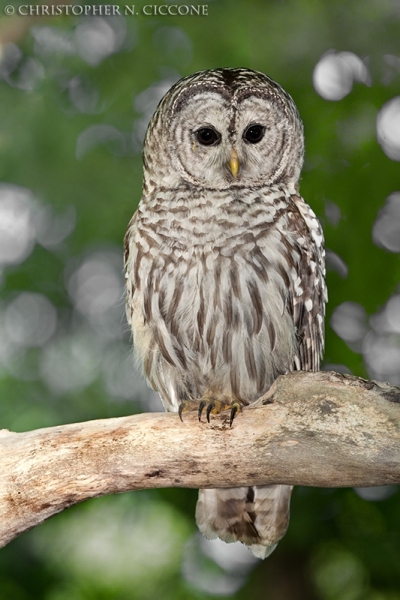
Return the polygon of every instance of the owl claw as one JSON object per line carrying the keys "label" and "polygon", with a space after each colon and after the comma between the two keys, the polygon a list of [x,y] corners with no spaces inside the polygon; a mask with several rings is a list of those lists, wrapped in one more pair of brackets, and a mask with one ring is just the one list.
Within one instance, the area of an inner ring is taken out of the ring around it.
{"label": "owl claw", "polygon": [[207,417],[207,422],[210,423],[210,415],[212,411],[215,407],[215,403],[213,400],[212,403],[211,401],[207,407],[206,415]]}
{"label": "owl claw", "polygon": [[179,406],[178,411],[179,417],[182,422],[183,422],[183,420],[182,416],[184,412],[193,411],[193,410],[197,410],[198,406],[198,402],[189,400],[190,401],[182,401]]}
{"label": "owl claw", "polygon": [[199,405],[198,412],[198,420],[201,421],[201,417],[204,407],[205,407],[207,403],[204,399],[202,400],[201,400]]}
{"label": "owl claw", "polygon": [[232,426],[232,424],[235,417],[237,413],[242,411],[242,408],[240,404],[238,403],[233,403],[231,409],[230,414],[230,418],[229,423],[231,428]]}

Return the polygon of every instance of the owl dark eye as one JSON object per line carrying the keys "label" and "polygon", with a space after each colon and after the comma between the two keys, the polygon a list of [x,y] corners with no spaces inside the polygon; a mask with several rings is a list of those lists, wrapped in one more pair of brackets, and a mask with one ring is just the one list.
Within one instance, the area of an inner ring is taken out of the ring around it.
{"label": "owl dark eye", "polygon": [[243,135],[243,138],[248,142],[254,144],[258,143],[264,137],[265,131],[265,127],[261,125],[256,124],[248,127],[245,131]]}
{"label": "owl dark eye", "polygon": [[216,145],[220,142],[221,138],[220,134],[212,128],[202,128],[196,131],[196,136],[199,143],[206,146]]}

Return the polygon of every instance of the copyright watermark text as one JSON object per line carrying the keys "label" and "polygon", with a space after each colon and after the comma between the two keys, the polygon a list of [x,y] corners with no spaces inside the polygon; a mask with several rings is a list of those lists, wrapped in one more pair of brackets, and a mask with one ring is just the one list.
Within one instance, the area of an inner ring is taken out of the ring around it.
{"label": "copyright watermark text", "polygon": [[117,15],[134,16],[138,15],[151,16],[208,16],[208,4],[194,5],[189,5],[183,4],[175,5],[171,4],[151,5],[146,5],[140,8],[135,7],[135,5],[126,5],[122,7],[118,5],[107,4],[95,5],[82,5],[78,4],[58,5],[53,4],[49,5],[43,4],[37,5],[25,4],[16,7],[12,5],[7,5],[4,9],[5,15],[36,16],[58,16],[62,15],[85,16],[113,16]]}

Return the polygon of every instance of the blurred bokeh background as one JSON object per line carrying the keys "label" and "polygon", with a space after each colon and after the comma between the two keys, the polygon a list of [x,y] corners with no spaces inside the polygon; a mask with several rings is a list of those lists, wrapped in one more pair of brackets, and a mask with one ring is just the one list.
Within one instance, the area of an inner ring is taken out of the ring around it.
{"label": "blurred bokeh background", "polygon": [[[16,431],[161,409],[158,399],[133,368],[129,335],[124,316],[122,258],[122,236],[141,195],[141,146],[146,126],[159,99],[178,78],[198,70],[220,66],[245,66],[263,71],[279,82],[295,99],[305,124],[306,158],[300,190],[323,223],[326,238],[329,296],[325,368],[400,383],[400,0],[241,0],[203,0],[199,14],[175,0],[164,6],[181,6],[179,16],[158,16],[140,0],[133,15],[115,0],[120,13],[109,18],[98,9],[85,16],[76,4],[74,14],[42,18],[16,15],[29,9],[21,2],[0,0],[0,427]],[[155,490],[93,500],[60,514],[0,550],[0,600],[86,600],[209,599],[225,597],[241,599],[399,600],[400,596],[400,496],[395,486],[351,490],[297,488],[293,494],[291,527],[273,555],[263,563],[255,559],[241,546],[206,542],[196,532],[194,517],[196,490]]]}

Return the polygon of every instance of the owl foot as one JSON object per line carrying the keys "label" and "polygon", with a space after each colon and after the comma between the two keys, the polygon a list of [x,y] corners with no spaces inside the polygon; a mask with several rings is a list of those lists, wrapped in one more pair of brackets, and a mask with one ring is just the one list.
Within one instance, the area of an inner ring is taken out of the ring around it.
{"label": "owl foot", "polygon": [[210,415],[212,414],[216,415],[225,410],[230,410],[230,417],[229,422],[231,427],[234,419],[237,413],[242,411],[242,405],[237,401],[232,401],[227,398],[217,399],[210,397],[206,397],[201,400],[199,406],[198,410],[199,422],[201,419],[201,415],[206,407],[206,417],[208,422],[210,422]]}
{"label": "owl foot", "polygon": [[201,421],[201,415],[206,407],[206,411],[207,421],[210,422],[210,415],[217,415],[224,410],[230,410],[229,427],[232,427],[233,420],[235,417],[237,412],[241,412],[242,408],[239,402],[232,402],[228,399],[218,400],[211,398],[206,399],[208,400],[202,399],[199,405],[199,421]]}
{"label": "owl foot", "polygon": [[205,396],[199,401],[183,401],[179,406],[178,413],[182,422],[182,413],[190,411],[196,411],[198,416],[199,421],[201,421],[201,417],[205,408],[206,410],[206,417],[208,422],[210,423],[210,414],[216,415],[225,410],[230,410],[230,416],[229,423],[231,428],[234,419],[237,413],[242,411],[242,406],[237,400],[233,401],[228,398],[224,397],[221,399],[217,399],[212,396]]}

